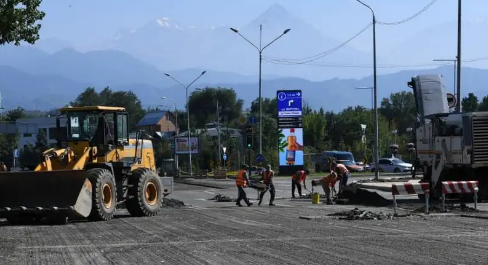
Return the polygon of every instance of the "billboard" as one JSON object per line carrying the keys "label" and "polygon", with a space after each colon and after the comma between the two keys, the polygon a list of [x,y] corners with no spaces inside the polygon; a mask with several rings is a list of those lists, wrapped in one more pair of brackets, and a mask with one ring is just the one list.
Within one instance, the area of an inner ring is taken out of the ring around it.
{"label": "billboard", "polygon": [[[189,152],[188,137],[176,137],[175,139],[175,143],[174,148],[175,150],[175,154],[180,155],[185,154],[189,154]],[[199,152],[199,138],[197,137],[190,137],[191,147],[191,154],[198,154]]]}
{"label": "billboard", "polygon": [[[303,151],[303,125],[302,121],[303,119],[302,114],[303,96],[301,90],[277,90],[278,123],[278,127],[280,130],[279,156],[280,172],[284,166],[294,171],[298,167],[302,168],[304,164]],[[282,170],[286,172],[290,170]]]}
{"label": "billboard", "polygon": [[290,128],[288,129],[282,129],[280,137],[279,166],[304,166],[303,149],[303,128]]}

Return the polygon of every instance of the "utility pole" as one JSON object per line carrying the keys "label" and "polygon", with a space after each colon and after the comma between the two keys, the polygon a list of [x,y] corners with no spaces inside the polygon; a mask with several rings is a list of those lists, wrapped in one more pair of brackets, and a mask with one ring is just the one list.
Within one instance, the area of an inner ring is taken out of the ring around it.
{"label": "utility pole", "polygon": [[458,28],[457,49],[457,101],[456,112],[461,113],[461,39],[462,35],[461,32],[462,24],[461,20],[462,16],[462,7],[461,0],[458,0]]}
{"label": "utility pole", "polygon": [[256,48],[259,54],[259,90],[259,95],[258,99],[259,103],[259,116],[258,120],[259,124],[259,153],[262,154],[262,120],[263,122],[262,115],[262,54],[263,50],[270,46],[273,43],[289,32],[292,29],[286,29],[282,34],[277,37],[272,41],[263,47],[262,46],[262,25],[260,25],[260,40],[259,47],[257,46],[241,34],[238,30],[234,28],[229,29],[236,33],[255,48]]}

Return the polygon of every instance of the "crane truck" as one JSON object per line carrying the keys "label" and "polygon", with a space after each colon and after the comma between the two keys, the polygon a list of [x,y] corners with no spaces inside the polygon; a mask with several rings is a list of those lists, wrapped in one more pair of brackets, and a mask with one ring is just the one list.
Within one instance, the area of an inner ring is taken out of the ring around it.
{"label": "crane truck", "polygon": [[[416,140],[415,146],[417,165],[423,169],[423,176],[420,182],[429,182],[431,192],[431,199],[438,199],[441,194],[441,187],[442,181],[455,181],[472,180],[479,181],[479,199],[488,199],[488,112],[469,112],[465,113],[451,112],[451,108],[456,105],[456,100],[453,94],[446,94],[443,76],[434,74],[413,76],[407,84],[413,91],[417,112],[417,120],[415,136]],[[422,200],[423,195],[419,195]]]}
{"label": "crane truck", "polygon": [[[61,115],[57,117],[56,124],[59,136],[56,148],[51,148],[43,152],[42,160],[32,172],[0,172],[0,218],[6,218],[11,224],[26,224],[46,218],[55,223],[65,223],[70,219],[86,218],[92,221],[107,221],[113,218],[117,207],[124,206],[132,216],[155,216],[162,208],[162,198],[173,191],[173,179],[169,177],[159,177],[156,171],[154,152],[151,141],[143,139],[141,130],[134,139],[129,137],[129,115],[123,107],[96,106],[60,108]],[[61,116],[66,118],[66,126],[61,126]],[[66,127],[66,133],[61,133],[63,127]]]}

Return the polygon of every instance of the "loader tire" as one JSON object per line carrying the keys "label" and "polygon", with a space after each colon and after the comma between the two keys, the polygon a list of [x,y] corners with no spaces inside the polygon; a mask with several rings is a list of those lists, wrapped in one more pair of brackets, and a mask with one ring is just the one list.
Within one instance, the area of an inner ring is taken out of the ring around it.
{"label": "loader tire", "polygon": [[131,215],[136,217],[151,216],[157,215],[161,208],[163,195],[162,188],[158,175],[152,170],[145,168],[140,168],[133,171],[133,174],[129,180],[129,198],[125,203],[128,211]]}
{"label": "loader tire", "polygon": [[116,193],[116,189],[115,178],[109,170],[101,168],[88,169],[89,179],[92,185],[92,209],[90,214],[88,218],[91,221],[107,221],[112,219],[115,213],[116,207]]}

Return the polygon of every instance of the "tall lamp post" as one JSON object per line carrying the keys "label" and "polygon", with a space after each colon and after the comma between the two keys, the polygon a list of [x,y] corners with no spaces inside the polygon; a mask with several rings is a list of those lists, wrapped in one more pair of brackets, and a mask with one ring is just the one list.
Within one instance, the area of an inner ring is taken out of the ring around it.
{"label": "tall lamp post", "polygon": [[376,21],[375,14],[372,8],[366,4],[359,0],[355,0],[370,10],[372,14],[373,32],[373,75],[374,83],[373,87],[374,99],[374,131],[375,137],[374,135],[375,141],[375,180],[379,180],[379,171],[378,167],[379,155],[379,137],[378,126],[377,93],[377,75],[376,52]]}
{"label": "tall lamp post", "polygon": [[262,25],[260,25],[260,40],[259,47],[253,43],[248,39],[241,34],[238,30],[234,28],[229,29],[236,33],[255,48],[258,50],[259,56],[259,99],[258,97],[259,105],[259,153],[262,154],[262,99],[262,54],[263,50],[270,46],[273,43],[289,32],[292,29],[287,29],[283,31],[284,32],[266,45],[262,46]]}
{"label": "tall lamp post", "polygon": [[186,92],[186,98],[187,118],[188,141],[189,153],[189,164],[190,176],[192,176],[192,153],[191,142],[190,123],[190,119],[189,104],[188,90],[191,85],[192,85],[207,72],[203,71],[200,75],[193,80],[190,84],[186,85],[182,83],[167,73],[164,73],[164,75],[170,78],[177,83],[184,87]]}
{"label": "tall lamp post", "polygon": [[[177,129],[179,128],[178,121],[177,106],[175,101],[173,100],[175,99],[168,98],[164,96],[160,99],[167,100],[169,100],[173,102],[174,106],[175,124],[175,138],[177,137],[178,133],[179,130]],[[175,164],[177,170],[178,168],[178,156],[176,153],[176,143],[174,140],[175,150],[175,155],[174,153],[175,160]]]}
{"label": "tall lamp post", "polygon": [[374,154],[375,176],[376,181],[379,177],[379,170],[377,170],[378,166],[379,157],[378,130],[378,124],[377,107],[375,93],[376,90],[375,87],[356,87],[356,89],[360,89],[362,90],[367,89],[371,90],[372,94],[372,109],[374,113],[373,121],[375,129],[375,141],[373,150]]}

